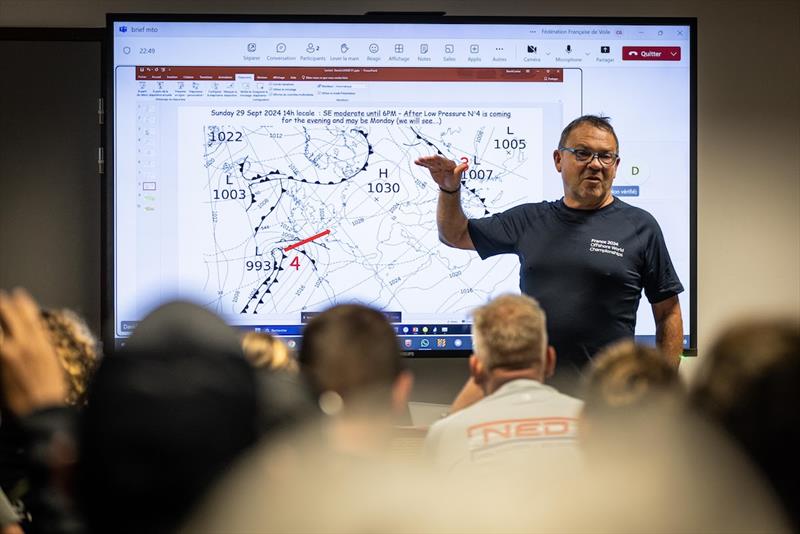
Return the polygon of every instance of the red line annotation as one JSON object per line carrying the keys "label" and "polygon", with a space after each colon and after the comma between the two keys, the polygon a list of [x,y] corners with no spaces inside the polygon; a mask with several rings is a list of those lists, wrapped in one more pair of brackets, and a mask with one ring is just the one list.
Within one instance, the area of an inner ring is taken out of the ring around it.
{"label": "red line annotation", "polygon": [[323,231],[310,237],[288,246],[284,248],[284,251],[287,252],[293,249],[320,238],[330,234],[330,228]]}

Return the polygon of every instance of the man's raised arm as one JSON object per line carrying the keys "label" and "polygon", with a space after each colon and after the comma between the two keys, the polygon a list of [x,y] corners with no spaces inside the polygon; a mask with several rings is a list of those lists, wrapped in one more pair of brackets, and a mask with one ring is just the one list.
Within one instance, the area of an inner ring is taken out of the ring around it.
{"label": "man's raised arm", "polygon": [[461,206],[461,175],[468,167],[467,163],[457,164],[453,161],[438,155],[419,157],[414,164],[427,168],[439,188],[439,194],[437,208],[437,224],[440,241],[449,246],[455,248],[469,250],[476,250],[469,234],[467,219]]}

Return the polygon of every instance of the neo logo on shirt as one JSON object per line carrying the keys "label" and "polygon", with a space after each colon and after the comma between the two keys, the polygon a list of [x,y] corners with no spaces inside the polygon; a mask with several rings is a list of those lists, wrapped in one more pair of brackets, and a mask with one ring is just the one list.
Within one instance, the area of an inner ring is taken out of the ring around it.
{"label": "neo logo on shirt", "polygon": [[505,440],[516,439],[523,439],[569,437],[574,436],[576,432],[577,419],[562,417],[546,417],[542,418],[533,418],[502,420],[493,421],[471,426],[467,430],[467,438],[481,437],[483,446],[496,444]]}

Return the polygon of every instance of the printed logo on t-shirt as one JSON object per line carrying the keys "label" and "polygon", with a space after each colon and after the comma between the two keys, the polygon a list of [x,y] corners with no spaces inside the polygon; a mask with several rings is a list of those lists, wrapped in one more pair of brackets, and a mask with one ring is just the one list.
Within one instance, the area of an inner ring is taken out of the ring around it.
{"label": "printed logo on t-shirt", "polygon": [[624,248],[619,246],[619,243],[615,241],[609,240],[596,239],[592,238],[589,245],[589,251],[598,253],[614,255],[620,257],[624,257]]}
{"label": "printed logo on t-shirt", "polygon": [[556,466],[559,471],[575,469],[580,465],[580,455],[578,446],[577,417],[547,416],[526,418],[493,420],[470,426],[466,431],[469,464],[475,466],[482,465],[486,466],[506,462],[511,465],[522,461],[526,465],[536,464],[549,467]]}
{"label": "printed logo on t-shirt", "polygon": [[510,446],[517,446],[533,447],[545,445],[572,444],[576,442],[577,436],[577,418],[563,417],[547,417],[497,420],[474,425],[466,429],[466,435],[472,459],[476,460],[492,451]]}

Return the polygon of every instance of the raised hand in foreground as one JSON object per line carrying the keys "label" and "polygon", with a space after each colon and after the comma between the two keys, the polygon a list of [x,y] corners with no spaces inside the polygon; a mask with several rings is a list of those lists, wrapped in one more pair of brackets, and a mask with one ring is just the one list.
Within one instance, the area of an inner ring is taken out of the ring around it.
{"label": "raised hand in foreground", "polygon": [[33,299],[25,290],[17,288],[10,293],[0,290],[0,382],[4,405],[18,416],[24,416],[38,409],[65,404],[67,389],[64,373],[41,320],[39,307]]}

